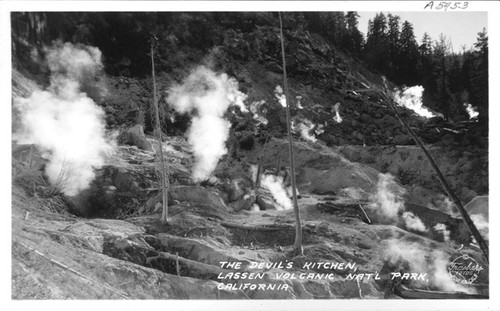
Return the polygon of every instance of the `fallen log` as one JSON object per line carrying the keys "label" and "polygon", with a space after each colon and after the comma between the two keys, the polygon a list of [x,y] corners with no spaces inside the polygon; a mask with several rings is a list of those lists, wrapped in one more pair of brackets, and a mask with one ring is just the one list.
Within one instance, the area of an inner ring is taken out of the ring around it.
{"label": "fallen log", "polygon": [[258,231],[269,231],[290,230],[294,230],[294,226],[280,226],[276,225],[264,226],[250,226],[237,224],[226,222],[220,222],[221,225],[225,227],[234,228],[245,230]]}
{"label": "fallen log", "polygon": [[197,230],[201,231],[205,231],[205,232],[210,230],[215,231],[217,230],[221,231],[220,229],[213,227],[204,227],[198,226],[200,227],[195,227],[188,230],[184,235],[184,237],[188,237],[188,235],[192,232]]}
{"label": "fallen log", "polygon": [[[221,273],[227,273],[228,271],[215,266],[195,261],[165,252],[158,252],[156,256],[148,257],[145,262],[158,268],[164,272],[177,275],[191,277],[199,279],[204,279],[217,280],[217,276]],[[154,262],[160,260],[165,261],[168,266],[172,267],[172,269],[160,269],[165,266],[165,263],[161,265],[163,267],[156,267],[160,264],[154,264]]]}
{"label": "fallen log", "polygon": [[370,219],[360,204],[350,204],[340,203],[327,202],[323,203],[317,203],[316,207],[321,211],[326,213],[333,214],[340,216],[347,217],[361,218],[362,221],[368,224],[372,223]]}
{"label": "fallen log", "polygon": [[358,204],[359,207],[364,217],[364,222],[368,224],[372,224],[371,220],[370,219],[366,213],[364,209],[361,204]]}
{"label": "fallen log", "polygon": [[489,299],[489,296],[485,295],[477,294],[470,294],[462,292],[453,292],[433,291],[417,289],[411,289],[401,284],[399,284],[394,287],[394,293],[399,296],[406,299]]}

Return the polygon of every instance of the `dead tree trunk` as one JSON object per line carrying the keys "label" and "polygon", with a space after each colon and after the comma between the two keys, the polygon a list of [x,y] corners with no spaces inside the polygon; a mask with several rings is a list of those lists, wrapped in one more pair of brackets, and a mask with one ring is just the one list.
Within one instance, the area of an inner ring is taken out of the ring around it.
{"label": "dead tree trunk", "polygon": [[151,55],[152,73],[153,89],[153,93],[155,113],[156,128],[158,143],[158,155],[160,159],[160,176],[162,188],[162,208],[161,223],[163,224],[167,223],[168,219],[168,185],[169,181],[165,166],[163,153],[162,142],[162,137],[160,123],[158,103],[156,91],[155,73],[154,58],[154,42],[152,39],[151,44]]}
{"label": "dead tree trunk", "polygon": [[295,168],[293,146],[293,141],[291,131],[290,109],[289,98],[289,93],[287,81],[286,66],[284,40],[282,20],[281,13],[279,13],[280,27],[281,50],[282,52],[283,74],[283,79],[285,95],[286,105],[286,110],[287,130],[289,145],[290,173],[291,177],[292,191],[293,206],[295,217],[295,235],[294,250],[296,254],[303,254],[302,241],[302,231],[301,222],[297,199],[296,187],[295,172]]}
{"label": "dead tree trunk", "polygon": [[265,155],[267,144],[270,138],[270,137],[269,133],[266,138],[264,143],[263,150],[259,158],[259,162],[258,163],[256,177],[254,183],[254,190],[258,189],[260,186],[260,177],[262,174],[262,162],[263,158]]}

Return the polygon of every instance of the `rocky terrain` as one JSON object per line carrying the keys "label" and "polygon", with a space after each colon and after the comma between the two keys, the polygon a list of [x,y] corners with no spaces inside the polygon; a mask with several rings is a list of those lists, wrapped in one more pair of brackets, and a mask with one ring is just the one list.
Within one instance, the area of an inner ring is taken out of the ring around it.
{"label": "rocky terrain", "polygon": [[[357,198],[345,190],[356,187],[367,194],[375,191],[378,171],[368,166],[351,162],[321,144],[297,143],[298,180],[301,197],[299,202],[304,231],[304,256],[289,257],[294,237],[293,211],[276,210],[274,200],[267,190],[257,189],[261,200],[260,211],[246,211],[243,193],[238,194],[226,184],[200,186],[192,184],[187,167],[180,165],[190,151],[182,137],[165,141],[172,186],[169,194],[170,214],[168,225],[160,225],[157,193],[158,181],[151,175],[152,155],[135,147],[120,147],[121,163],[113,158],[102,170],[90,190],[93,199],[85,200],[85,194],[71,199],[61,195],[44,197],[43,186],[33,192],[19,186],[13,187],[13,298],[64,299],[68,298],[91,299],[107,298],[120,299],[173,299],[318,298],[381,298],[391,294],[387,278],[378,281],[364,279],[360,282],[345,279],[352,270],[299,269],[305,262],[326,262],[353,263],[357,265],[357,273],[382,273],[383,269],[399,271],[401,262],[412,263],[414,259],[404,254],[391,253],[391,244],[416,245],[420,256],[442,256],[451,258],[465,252],[480,260],[478,249],[470,246],[460,250],[460,246],[468,237],[460,221],[444,213],[413,205],[406,207],[421,218],[427,228],[433,228],[438,223],[456,223],[456,229],[451,231],[452,240],[444,243],[441,231],[432,229],[424,233],[414,231],[401,224],[384,224],[373,211],[367,209],[367,215],[373,222],[368,224],[357,204],[369,205],[369,196]],[[289,284],[289,290],[219,290],[217,275],[229,272],[219,267],[222,261],[236,261],[244,263],[246,272],[266,273],[265,282]],[[333,273],[333,280],[278,280],[275,275],[280,272],[313,273]],[[273,154],[283,149],[284,140],[272,140],[264,157],[264,167],[272,166],[275,159]],[[295,269],[251,269],[250,262],[271,263],[293,261]],[[244,172],[236,168],[230,173],[224,164],[217,174],[228,176],[227,183],[245,183]],[[488,273],[481,273],[480,284],[488,284]],[[433,274],[435,267],[431,264],[420,272]],[[84,214],[89,218],[78,217],[71,213]],[[245,155],[251,164],[253,154]],[[479,288],[480,293],[487,294],[484,288]],[[67,206],[75,208],[68,212]]]}
{"label": "rocky terrain", "polygon": [[[320,36],[300,30],[286,33],[291,96],[298,202],[302,223],[304,253],[297,255],[292,250],[295,235],[294,216],[287,191],[290,186],[284,109],[279,103],[282,73],[272,26],[243,33],[225,30],[225,45],[202,55],[201,51],[178,52],[170,71],[159,70],[157,80],[163,136],[160,144],[154,125],[152,86],[151,77],[132,77],[126,73],[130,64],[121,64],[121,75],[100,74],[99,79],[82,82],[82,91],[101,109],[97,112],[113,142],[101,163],[93,164],[87,187],[64,188],[72,179],[64,179],[63,168],[54,181],[49,175],[52,155],[38,143],[24,143],[15,136],[25,120],[15,106],[17,101],[41,90],[54,91],[57,74],[68,75],[69,70],[19,67],[13,71],[12,216],[12,299],[356,299],[383,298],[398,299],[405,296],[396,290],[401,284],[410,289],[483,298],[490,296],[488,265],[450,200],[445,195],[427,160],[381,97],[382,76],[368,71],[362,62],[336,49]],[[467,207],[481,232],[488,240],[488,163],[487,138],[482,137],[474,121],[455,123],[437,117],[428,119],[400,106],[399,113],[423,139],[452,188]],[[244,97],[244,106],[231,106],[222,116],[230,122],[225,148],[209,177],[200,179],[193,175],[199,160],[188,129],[194,122],[168,102],[177,92],[172,86],[182,83],[201,64],[218,73],[225,73]],[[452,279],[447,269],[449,262],[464,254],[474,259],[483,269],[472,284],[462,285]],[[169,211],[167,224],[160,223],[162,208],[159,153],[163,155],[169,180],[168,199]],[[416,273],[423,277],[391,279],[391,273]],[[237,273],[259,274],[257,278],[236,277]],[[263,289],[259,284],[273,287]]]}

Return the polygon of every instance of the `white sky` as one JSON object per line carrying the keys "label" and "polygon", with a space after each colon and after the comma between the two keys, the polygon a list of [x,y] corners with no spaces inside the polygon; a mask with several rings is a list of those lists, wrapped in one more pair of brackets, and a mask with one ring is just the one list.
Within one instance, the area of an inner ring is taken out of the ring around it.
{"label": "white sky", "polygon": [[[391,12],[383,11],[384,15],[390,14],[401,16],[400,25],[407,19],[413,25],[416,38],[420,45],[422,37],[425,31],[435,40],[439,39],[440,32],[448,36],[451,40],[454,52],[458,52],[462,50],[462,46],[466,45],[467,49],[473,46],[477,39],[477,34],[484,28],[488,29],[488,12]],[[377,12],[364,12],[358,11],[359,16],[359,22],[358,29],[366,36],[369,19],[373,19]]]}

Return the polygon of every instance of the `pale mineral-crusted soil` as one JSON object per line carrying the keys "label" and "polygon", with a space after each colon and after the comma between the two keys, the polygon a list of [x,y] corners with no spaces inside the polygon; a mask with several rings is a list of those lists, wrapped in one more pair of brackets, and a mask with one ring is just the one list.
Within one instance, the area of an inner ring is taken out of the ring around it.
{"label": "pale mineral-crusted soil", "polygon": [[[291,255],[294,236],[294,216],[292,210],[233,211],[221,184],[194,185],[189,176],[189,152],[184,138],[168,138],[164,147],[168,158],[172,184],[169,222],[165,226],[159,223],[160,208],[151,199],[157,192],[158,183],[153,174],[155,164],[151,154],[132,147],[122,147],[102,170],[93,187],[78,198],[65,198],[61,196],[46,196],[14,184],[12,211],[12,298],[17,299],[237,299],[385,298],[390,287],[387,278],[357,281],[345,279],[354,270],[303,269],[306,262],[327,262],[354,263],[358,273],[372,273],[386,269],[398,269],[400,263],[387,267],[387,244],[395,239],[402,243],[415,244],[429,254],[437,250],[451,257],[457,254],[461,243],[440,241],[436,232],[421,234],[410,232],[402,224],[367,223],[358,206],[367,204],[368,196],[354,198],[341,190],[356,187],[370,194],[376,187],[378,172],[372,167],[352,162],[323,145],[301,142],[296,144],[300,198],[299,203],[303,229],[304,256]],[[219,289],[218,283],[252,284],[258,280],[221,280],[217,277],[237,270],[220,268],[221,261],[242,262],[243,271],[264,273],[265,284],[288,284],[287,290]],[[264,172],[271,171],[275,164],[277,150],[283,150],[285,140],[270,140],[267,148],[244,153],[241,161],[257,164],[256,157],[260,152]],[[276,279],[279,272],[333,274],[333,280]],[[101,196],[97,202],[107,211],[88,209],[88,198],[110,185],[117,189]],[[412,207],[429,228],[435,224],[437,211],[419,207]],[[293,268],[253,269],[247,266],[252,262],[283,263],[293,261]],[[236,179],[241,171],[234,162],[231,171],[218,171]],[[477,248],[466,246],[463,250],[477,258],[481,257]],[[82,213],[87,217],[75,216],[68,212],[68,206]],[[481,284],[487,284],[487,273],[482,273]],[[373,211],[367,210],[367,216],[376,219]],[[487,294],[487,289],[482,289],[481,294]],[[264,196],[266,191],[257,189]],[[439,217],[451,217],[441,213]]]}

